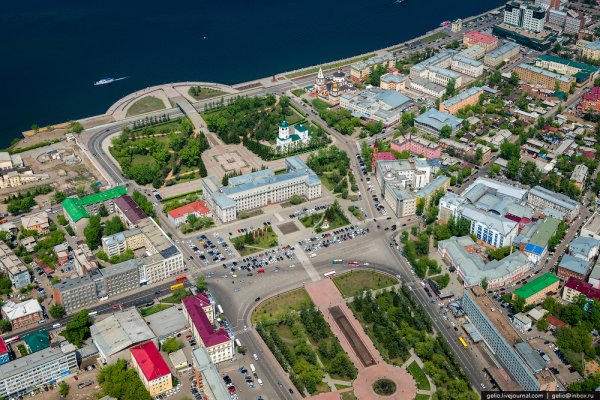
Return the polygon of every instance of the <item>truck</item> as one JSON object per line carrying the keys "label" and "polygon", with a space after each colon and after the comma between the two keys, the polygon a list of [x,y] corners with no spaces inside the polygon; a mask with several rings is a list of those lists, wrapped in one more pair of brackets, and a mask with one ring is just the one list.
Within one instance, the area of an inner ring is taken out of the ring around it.
{"label": "truck", "polygon": [[254,374],[256,371],[255,366],[252,364],[250,364],[250,369]]}
{"label": "truck", "polygon": [[91,380],[87,380],[78,384],[78,388],[80,389],[84,388],[93,384],[93,381]]}

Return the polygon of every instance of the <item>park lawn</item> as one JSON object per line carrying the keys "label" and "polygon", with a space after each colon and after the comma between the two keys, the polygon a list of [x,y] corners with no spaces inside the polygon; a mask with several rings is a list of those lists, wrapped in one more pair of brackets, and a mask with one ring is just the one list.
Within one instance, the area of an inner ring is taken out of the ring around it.
{"label": "park lawn", "polygon": [[191,87],[188,91],[188,94],[196,100],[202,100],[214,97],[221,95],[226,94],[226,92],[216,89],[201,87],[199,87],[199,91],[197,95],[193,95],[192,92]]}
{"label": "park lawn", "polygon": [[254,325],[257,322],[264,322],[278,320],[284,316],[287,312],[292,311],[298,312],[307,305],[312,305],[312,302],[308,294],[304,288],[299,288],[294,290],[283,293],[270,298],[262,302],[254,311],[251,318]]}
{"label": "park lawn", "polygon": [[306,92],[304,89],[296,89],[292,90],[292,92],[295,96],[299,97],[303,96]]}
{"label": "park lawn", "polygon": [[407,370],[412,376],[415,380],[417,385],[417,389],[422,390],[430,390],[431,388],[430,384],[425,373],[419,366],[415,360],[407,368]]}
{"label": "park lawn", "polygon": [[345,392],[340,395],[340,400],[356,400],[356,397],[353,392]]}
{"label": "park lawn", "polygon": [[321,111],[330,107],[330,104],[320,99],[313,99],[311,102],[313,106],[317,111]]}
{"label": "park lawn", "polygon": [[324,213],[320,212],[322,213],[316,213],[310,214],[304,217],[299,218],[299,221],[307,228],[313,228],[323,217]]}
{"label": "park lawn", "polygon": [[369,270],[355,270],[339,275],[333,278],[334,283],[344,298],[354,296],[367,290],[375,290],[384,288],[398,284],[397,280],[387,275],[382,274],[378,272]]}
{"label": "park lawn", "polygon": [[[262,251],[266,249],[274,247],[278,245],[277,234],[272,231],[268,231],[265,235],[257,238],[254,243],[250,244],[245,244],[244,239],[245,235],[242,235],[232,238],[231,241],[234,246],[239,253],[241,257],[244,257],[251,254]],[[236,242],[245,245],[241,250],[238,250],[236,246]]]}
{"label": "park lawn", "polygon": [[428,400],[430,399],[430,395],[424,394],[416,394],[414,400]]}
{"label": "park lawn", "polygon": [[334,385],[336,388],[336,390],[340,390],[350,388],[353,386],[338,384],[334,384]]}
{"label": "park lawn", "polygon": [[155,111],[161,110],[166,108],[163,101],[153,96],[146,96],[134,102],[128,109],[126,115],[127,117],[134,116]]}
{"label": "park lawn", "polygon": [[322,382],[317,385],[317,389],[315,393],[312,394],[315,395],[322,393],[328,393],[331,391],[329,387],[326,383]]}
{"label": "park lawn", "polygon": [[182,299],[183,298],[191,295],[191,294],[190,290],[186,289],[181,289],[174,292],[171,296],[161,299],[160,301],[164,303],[180,303]]}
{"label": "park lawn", "polygon": [[134,155],[132,159],[132,165],[140,164],[143,165],[152,165],[156,163],[156,161],[152,156],[148,155]]}
{"label": "park lawn", "polygon": [[438,32],[419,40],[422,43],[429,43],[439,39],[442,39],[448,36],[449,35],[443,32]]}
{"label": "park lawn", "polygon": [[285,341],[287,340],[293,342],[294,338],[294,335],[289,327],[290,326],[288,326],[284,324],[280,324],[282,325],[278,325],[277,329],[276,329],[279,336],[280,337]]}
{"label": "park lawn", "polygon": [[172,307],[172,305],[166,304],[159,304],[161,303],[154,305],[149,307],[140,309],[140,312],[143,317],[145,317],[153,314],[167,309],[171,307]]}
{"label": "park lawn", "polygon": [[150,126],[143,128],[139,128],[131,131],[134,132],[139,132],[143,130],[145,135],[151,135],[164,133],[168,133],[178,126],[180,122],[181,118],[176,118],[163,123],[158,124]]}
{"label": "park lawn", "polygon": [[331,220],[328,221],[329,225],[330,226],[326,229],[322,228],[322,223],[314,229],[320,229],[320,231],[327,231],[334,230],[339,228],[350,224],[350,222],[344,214],[341,214],[337,213],[335,219]]}

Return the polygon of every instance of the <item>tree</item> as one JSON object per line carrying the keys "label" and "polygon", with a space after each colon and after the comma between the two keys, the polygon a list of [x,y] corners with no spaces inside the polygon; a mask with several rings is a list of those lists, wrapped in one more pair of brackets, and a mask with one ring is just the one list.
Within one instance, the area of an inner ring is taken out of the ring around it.
{"label": "tree", "polygon": [[70,387],[66,382],[62,381],[59,385],[59,392],[60,396],[65,397],[69,394]]}
{"label": "tree", "polygon": [[49,313],[52,318],[57,319],[61,318],[66,314],[65,310],[63,306],[58,304],[53,304],[49,309]]}
{"label": "tree", "polygon": [[547,330],[549,326],[549,324],[546,317],[539,319],[536,324],[537,329],[541,332],[543,332]]}
{"label": "tree", "polygon": [[446,91],[445,93],[447,97],[451,97],[455,95],[456,93],[456,80],[452,78],[451,79],[450,78],[446,87]]}
{"label": "tree", "polygon": [[492,86],[497,86],[501,84],[502,78],[501,74],[499,70],[494,70],[488,81],[488,83]]}
{"label": "tree", "polygon": [[83,125],[77,121],[70,121],[70,132],[77,133],[81,133],[84,129]]}
{"label": "tree", "polygon": [[450,137],[452,133],[452,129],[449,125],[445,125],[441,128],[440,135],[443,138],[450,138]]}
{"label": "tree", "polygon": [[162,347],[161,345],[161,350],[167,353],[171,353],[183,348],[183,342],[180,340],[176,338],[169,338],[163,342]]}
{"label": "tree", "polygon": [[196,283],[196,286],[200,292],[206,292],[208,289],[206,282],[206,278],[204,275],[200,275],[196,280],[195,285]]}
{"label": "tree", "polygon": [[98,215],[101,217],[107,217],[109,215],[108,211],[103,203],[102,203],[98,209]]}
{"label": "tree", "polygon": [[122,400],[151,400],[152,398],[140,380],[135,370],[131,369],[127,369],[127,361],[120,359],[114,364],[110,364],[101,369],[98,375],[98,382],[102,388],[100,396],[110,396]]}
{"label": "tree", "polygon": [[492,178],[499,174],[501,170],[501,167],[497,164],[491,164],[488,169],[488,173]]}
{"label": "tree", "polygon": [[92,321],[89,315],[89,310],[84,309],[73,316],[72,321],[66,324],[66,329],[62,331],[62,335],[68,341],[75,346],[80,347],[83,343],[90,335],[90,328]]}
{"label": "tree", "polygon": [[94,250],[99,247],[101,240],[101,231],[100,216],[94,215],[89,218],[88,225],[84,229],[85,242],[89,247],[90,249]]}
{"label": "tree", "polygon": [[122,222],[118,216],[114,216],[113,218],[107,221],[106,221],[103,233],[104,236],[108,236],[121,232],[125,230],[125,228]]}
{"label": "tree", "polygon": [[66,195],[65,193],[60,191],[56,191],[54,195],[54,200],[56,203],[60,203],[65,200],[67,196]]}
{"label": "tree", "polygon": [[295,205],[301,204],[303,201],[303,200],[302,196],[295,194],[289,198],[289,200],[290,204]]}
{"label": "tree", "polygon": [[5,319],[1,319],[3,320],[0,320],[0,330],[4,333],[9,332],[13,329],[12,328],[11,322]]}
{"label": "tree", "polygon": [[525,306],[525,299],[522,298],[518,296],[517,295],[514,301],[513,299],[512,305],[515,312],[518,313],[522,312]]}
{"label": "tree", "polygon": [[489,284],[487,278],[485,278],[481,281],[481,285],[484,290],[487,290]]}
{"label": "tree", "polygon": [[514,71],[513,71],[509,80],[509,82],[512,86],[516,86],[519,84],[520,80],[519,75]]}

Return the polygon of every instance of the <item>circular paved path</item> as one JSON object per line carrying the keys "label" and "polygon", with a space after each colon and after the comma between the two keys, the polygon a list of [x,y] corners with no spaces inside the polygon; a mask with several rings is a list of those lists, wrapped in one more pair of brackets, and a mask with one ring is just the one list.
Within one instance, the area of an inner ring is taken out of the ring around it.
{"label": "circular paved path", "polygon": [[[404,369],[383,363],[360,370],[357,377],[352,386],[356,397],[361,400],[365,399],[372,400],[407,400],[414,399],[417,392],[415,381],[409,373]],[[374,382],[381,378],[386,378],[393,381],[396,385],[396,391],[393,395],[387,396],[376,395],[372,387]]]}

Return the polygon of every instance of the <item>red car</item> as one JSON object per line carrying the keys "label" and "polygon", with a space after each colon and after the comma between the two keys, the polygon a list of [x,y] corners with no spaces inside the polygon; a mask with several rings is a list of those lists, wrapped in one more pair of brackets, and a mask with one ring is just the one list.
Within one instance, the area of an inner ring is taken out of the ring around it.
{"label": "red car", "polygon": [[350,261],[349,260],[348,265],[359,265],[359,262],[355,261]]}

